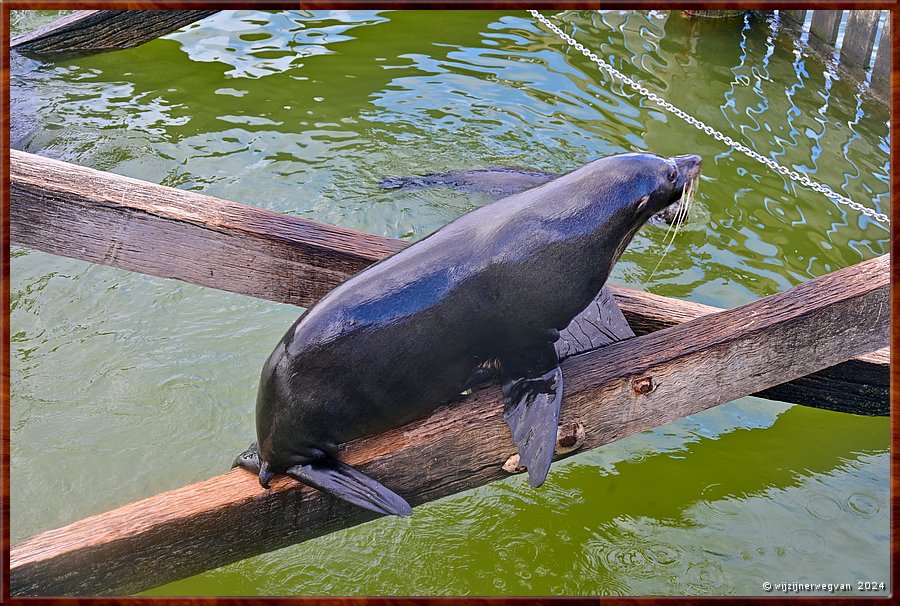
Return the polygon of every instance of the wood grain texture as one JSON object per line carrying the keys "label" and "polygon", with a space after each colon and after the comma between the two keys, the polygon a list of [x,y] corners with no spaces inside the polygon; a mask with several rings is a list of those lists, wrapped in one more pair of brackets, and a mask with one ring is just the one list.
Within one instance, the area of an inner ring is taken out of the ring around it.
{"label": "wood grain texture", "polygon": [[806,10],[781,10],[780,13],[784,18],[785,25],[794,29],[801,29],[804,22],[808,11]]}
{"label": "wood grain texture", "polygon": [[405,246],[402,242],[285,215],[211,197],[94,170],[11,150],[11,235],[14,242],[43,251],[162,277],[175,278],[199,285],[225,289],[234,292],[307,307],[356,272]]}
{"label": "wood grain texture", "polygon": [[864,68],[868,67],[871,58],[881,12],[876,10],[854,10],[849,12],[844,36],[841,48],[841,61],[845,60],[854,65]]}
{"label": "wood grain texture", "polygon": [[[11,155],[11,205],[12,237],[16,243],[55,254],[291,304],[309,306],[356,272],[407,245],[400,241],[310,221],[186,191],[170,188],[12,150]],[[887,369],[880,365],[869,374],[879,379],[871,385],[840,379],[854,374],[839,370],[823,379],[778,390],[778,400],[845,409],[851,404],[840,404],[842,390],[847,392],[855,413],[887,414]],[[672,326],[721,309],[614,286],[613,291],[629,322],[638,335]],[[830,397],[803,395],[807,387]]]}
{"label": "wood grain texture", "polygon": [[[889,260],[883,256],[808,282],[740,307],[700,317],[689,322],[566,360],[563,365],[567,388],[560,422],[580,421],[587,431],[583,449],[593,448],[827,367],[887,344],[889,317]],[[241,469],[159,495],[35,536],[11,548],[10,579],[12,594],[117,594],[134,592],[370,520],[376,515],[279,477],[268,492],[260,488],[255,477]],[[414,506],[506,477],[500,466],[513,451],[503,416],[499,390],[491,387],[406,426],[347,444],[341,458],[387,483]],[[646,394],[632,388],[636,381],[649,381],[654,388]]]}
{"label": "wood grain texture", "polygon": [[878,48],[873,65],[872,72],[873,77],[872,82],[874,88],[885,90],[889,89],[891,70],[891,19],[887,18],[883,26]]}
{"label": "wood grain texture", "polygon": [[[749,395],[841,412],[877,416],[887,416],[890,411],[889,388],[890,348],[886,348],[857,357],[804,377]],[[722,309],[698,303],[669,298],[640,291],[614,287],[613,292],[620,307],[636,334],[644,334],[683,323],[705,315],[722,311]]]}
{"label": "wood grain texture", "polygon": [[12,50],[37,58],[54,58],[85,55],[134,47],[179,29],[219,11],[213,10],[79,10],[13,39],[10,44]]}
{"label": "wood grain texture", "polygon": [[810,29],[810,43],[823,43],[827,45],[833,46],[836,41],[844,11],[840,10],[814,10],[811,20]]}

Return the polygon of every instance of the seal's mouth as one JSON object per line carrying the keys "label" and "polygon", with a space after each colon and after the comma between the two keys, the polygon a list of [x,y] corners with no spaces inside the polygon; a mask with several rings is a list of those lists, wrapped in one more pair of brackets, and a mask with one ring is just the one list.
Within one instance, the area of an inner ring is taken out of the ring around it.
{"label": "seal's mouth", "polygon": [[677,175],[675,185],[675,196],[669,206],[679,205],[673,221],[669,222],[676,230],[686,221],[693,203],[699,181],[701,159],[698,155],[689,154],[678,156],[672,159],[677,168]]}
{"label": "seal's mouth", "polygon": [[669,205],[661,211],[661,214],[670,213],[670,217],[664,217],[664,221],[669,224],[664,238],[665,248],[656,266],[645,281],[645,285],[650,281],[674,242],[675,237],[688,217],[696,194],[699,181],[701,158],[696,155],[690,154],[678,156],[672,159],[676,167],[677,172],[673,196]]}

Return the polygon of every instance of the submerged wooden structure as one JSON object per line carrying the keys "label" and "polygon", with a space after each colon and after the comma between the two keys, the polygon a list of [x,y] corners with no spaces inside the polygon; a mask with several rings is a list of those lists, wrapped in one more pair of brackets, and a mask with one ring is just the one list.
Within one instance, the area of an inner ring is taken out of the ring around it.
{"label": "submerged wooden structure", "polygon": [[[583,449],[593,448],[751,393],[787,401],[874,414],[888,413],[888,361],[887,344],[889,315],[889,260],[884,255],[728,311],[618,287],[613,293],[639,337],[565,361],[566,390],[561,422],[580,421],[587,431]],[[405,243],[73,165],[13,150],[10,159],[10,212],[12,241],[42,251],[306,307],[354,273],[403,247]],[[16,595],[119,594],[131,593],[373,519],[376,515],[280,477],[267,492],[245,470],[235,470],[34,536],[12,547],[10,555],[10,593]],[[409,425],[346,445],[341,458],[378,478],[386,478],[413,506],[506,477],[502,465],[514,450],[502,414],[500,389],[488,388]],[[223,452],[223,465],[234,454]]]}
{"label": "submerged wooden structure", "polygon": [[[880,37],[878,35],[879,24],[885,11],[877,10],[835,10],[830,8],[811,10],[778,10],[784,25],[792,30],[802,29],[808,15],[810,19],[809,44],[814,50],[827,54],[839,50],[839,60],[841,65],[850,69],[859,77],[859,71],[872,67],[872,87],[875,92],[887,93],[890,85],[891,19],[889,11],[886,16]],[[732,18],[741,16],[748,10],[705,10],[685,9],[686,13],[694,16],[712,18]],[[841,46],[837,45],[840,26],[845,21],[845,33]],[[878,41],[878,50],[873,59],[876,37]]]}
{"label": "submerged wooden structure", "polygon": [[890,12],[885,20],[878,43],[878,51],[873,60],[873,54],[879,22],[882,17],[882,10],[819,10],[811,11],[803,10],[787,10],[781,11],[789,25],[793,27],[802,26],[810,12],[809,44],[820,51],[833,52],[836,48],[837,40],[842,20],[846,19],[846,29],[840,49],[840,61],[852,67],[865,69],[872,65],[872,85],[877,89],[886,91],[890,84],[891,23]]}

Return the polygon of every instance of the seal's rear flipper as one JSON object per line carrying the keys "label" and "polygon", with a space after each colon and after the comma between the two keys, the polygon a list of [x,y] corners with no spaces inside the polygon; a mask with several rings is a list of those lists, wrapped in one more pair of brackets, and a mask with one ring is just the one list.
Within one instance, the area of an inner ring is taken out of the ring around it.
{"label": "seal's rear flipper", "polygon": [[422,189],[449,188],[469,193],[487,193],[495,200],[534,188],[560,176],[554,173],[511,167],[499,166],[480,169],[452,171],[418,176],[400,177],[389,177],[382,179],[379,185],[383,189]]}
{"label": "seal's rear flipper", "polygon": [[608,285],[604,285],[596,297],[560,334],[560,338],[555,344],[555,349],[560,360],[596,349],[616,342],[634,337],[635,335],[617,304]]}
{"label": "seal's rear flipper", "polygon": [[557,438],[557,429],[563,390],[562,371],[557,365],[538,379],[519,379],[507,382],[503,387],[505,402],[503,417],[510,429],[513,442],[519,450],[520,464],[528,469],[530,485],[536,488],[544,482],[552,462]]}
{"label": "seal's rear flipper", "polygon": [[285,470],[286,474],[303,483],[362,507],[379,513],[406,516],[413,514],[411,508],[405,500],[375,480],[350,466],[330,457],[325,457],[306,464],[293,466]]}

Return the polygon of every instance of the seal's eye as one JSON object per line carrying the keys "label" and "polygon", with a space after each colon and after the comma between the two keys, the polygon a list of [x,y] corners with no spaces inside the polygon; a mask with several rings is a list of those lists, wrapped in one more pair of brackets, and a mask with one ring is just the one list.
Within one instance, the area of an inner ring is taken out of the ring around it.
{"label": "seal's eye", "polygon": [[675,182],[677,176],[677,172],[675,168],[671,169],[670,168],[669,174],[668,172],[667,178],[669,182]]}

